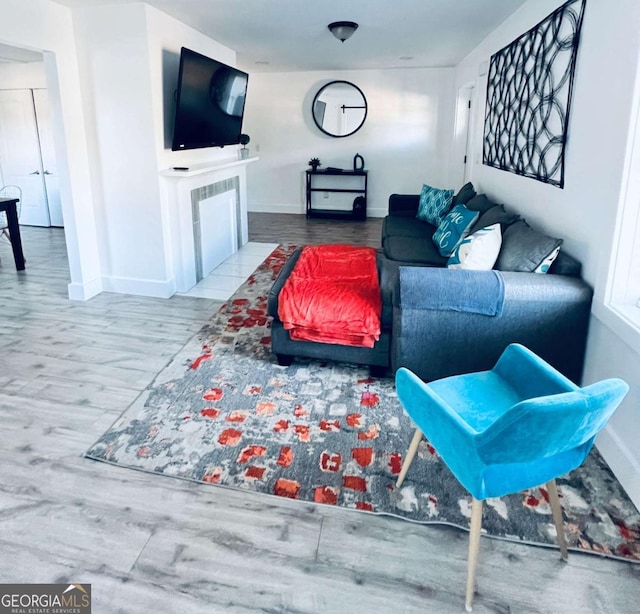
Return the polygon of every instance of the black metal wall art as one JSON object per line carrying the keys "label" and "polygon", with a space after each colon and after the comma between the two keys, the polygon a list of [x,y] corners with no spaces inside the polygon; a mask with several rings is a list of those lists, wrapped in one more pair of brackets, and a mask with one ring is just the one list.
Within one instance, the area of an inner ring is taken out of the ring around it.
{"label": "black metal wall art", "polygon": [[528,177],[563,188],[565,149],[575,66],[584,11],[585,0],[569,0],[537,25],[492,56],[488,75],[487,96],[484,129],[483,164]]}

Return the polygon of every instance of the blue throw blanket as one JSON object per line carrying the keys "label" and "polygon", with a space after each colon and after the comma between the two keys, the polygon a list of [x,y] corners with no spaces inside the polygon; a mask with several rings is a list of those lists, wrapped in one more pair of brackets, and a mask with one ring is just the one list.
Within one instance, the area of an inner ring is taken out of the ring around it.
{"label": "blue throw blanket", "polygon": [[504,281],[500,271],[476,271],[430,267],[399,267],[402,306],[406,308],[414,308],[434,310],[448,310],[475,313],[491,316],[501,316],[504,302]]}

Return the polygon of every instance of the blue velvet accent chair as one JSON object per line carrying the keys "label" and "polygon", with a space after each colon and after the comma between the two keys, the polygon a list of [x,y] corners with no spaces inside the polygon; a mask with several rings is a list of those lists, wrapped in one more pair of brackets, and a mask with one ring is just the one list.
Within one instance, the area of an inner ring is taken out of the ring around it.
{"label": "blue velvet accent chair", "polygon": [[567,547],[563,529],[562,512],[554,479],[567,473],[581,465],[587,456],[599,431],[603,428],[628,391],[628,384],[617,378],[608,379],[580,388],[521,344],[507,346],[492,370],[449,377],[426,383],[404,367],[396,372],[396,387],[400,402],[417,426],[397,482],[398,487],[402,484],[423,436],[427,438],[456,478],[472,494],[472,504],[466,597],[466,610],[471,611],[481,530],[483,500],[514,493],[543,484],[547,487],[562,558],[567,560]]}

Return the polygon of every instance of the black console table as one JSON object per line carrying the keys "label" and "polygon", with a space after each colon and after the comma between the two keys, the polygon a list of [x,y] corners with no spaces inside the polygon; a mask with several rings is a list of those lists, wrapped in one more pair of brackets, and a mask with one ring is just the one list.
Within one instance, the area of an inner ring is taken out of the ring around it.
{"label": "black console table", "polygon": [[[306,217],[321,218],[345,219],[366,220],[367,187],[368,171],[364,170],[355,171],[347,170],[317,169],[319,170],[306,170]],[[351,193],[357,195],[354,200],[352,209],[326,209],[315,207],[313,203],[313,195],[316,192]],[[340,177],[358,177],[362,179],[361,186],[356,188],[327,187],[314,185],[314,178],[330,176],[333,183],[337,184]]]}
{"label": "black console table", "polygon": [[0,211],[6,213],[7,221],[16,269],[19,271],[25,270],[25,262],[23,252],[17,213],[17,205],[18,199],[14,198],[0,198]]}

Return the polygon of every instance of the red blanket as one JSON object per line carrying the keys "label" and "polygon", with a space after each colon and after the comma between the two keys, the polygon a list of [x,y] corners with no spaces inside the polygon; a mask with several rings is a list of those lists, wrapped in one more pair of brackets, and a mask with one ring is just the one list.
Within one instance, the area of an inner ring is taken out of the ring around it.
{"label": "red blanket", "polygon": [[281,291],[278,300],[278,311],[279,317],[292,339],[371,348],[380,335],[381,298],[376,265],[376,253],[373,248],[342,245],[306,246]]}

